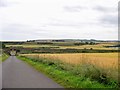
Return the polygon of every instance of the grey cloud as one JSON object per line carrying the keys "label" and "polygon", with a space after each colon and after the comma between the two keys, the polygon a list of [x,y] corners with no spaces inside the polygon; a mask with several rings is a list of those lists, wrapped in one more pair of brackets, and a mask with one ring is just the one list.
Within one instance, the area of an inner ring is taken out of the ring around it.
{"label": "grey cloud", "polygon": [[53,26],[66,27],[74,27],[78,28],[76,27],[81,28],[85,26],[96,25],[98,24],[95,22],[82,22],[76,21],[78,22],[73,21],[75,22],[71,21],[68,21],[56,19],[51,19],[54,20],[50,23],[46,24],[46,26]]}
{"label": "grey cloud", "polygon": [[16,24],[12,23],[13,24],[7,24],[4,26],[2,28],[3,31],[10,31],[19,32],[23,31],[23,28],[27,28],[27,26],[25,25],[20,24]]}
{"label": "grey cloud", "polygon": [[0,7],[6,7],[7,5],[4,1],[0,0]]}
{"label": "grey cloud", "polygon": [[47,25],[54,26],[80,26],[82,24],[76,23],[64,23],[66,22],[60,23],[61,22],[57,23],[51,23]]}
{"label": "grey cloud", "polygon": [[101,24],[108,24],[106,25],[111,26],[112,25],[113,26],[117,26],[118,22],[118,17],[116,16],[111,15],[107,15],[103,17],[102,17],[100,21],[101,21]]}
{"label": "grey cloud", "polygon": [[5,40],[6,38],[6,40],[10,38],[11,39],[13,40],[18,39],[18,40],[22,39],[25,40],[23,39],[27,40],[29,38],[33,39],[31,38],[34,37],[42,37],[46,35],[50,34],[50,31],[48,34],[48,30],[43,29],[40,27],[37,28],[33,26],[26,25],[14,23],[10,24],[8,24],[3,26],[2,29],[2,39]]}
{"label": "grey cloud", "polygon": [[101,6],[97,6],[92,8],[94,9],[92,10],[95,10],[103,12],[117,12],[117,8],[105,7]]}
{"label": "grey cloud", "polygon": [[86,7],[78,6],[65,6],[64,9],[65,11],[72,12],[79,12],[84,9],[88,9]]}
{"label": "grey cloud", "polygon": [[0,7],[7,7],[15,5],[16,5],[20,4],[16,1],[17,2],[12,2],[5,0],[0,0]]}
{"label": "grey cloud", "polygon": [[52,18],[50,23],[46,24],[46,26],[58,26],[62,27],[60,26],[69,27],[73,27],[76,26],[74,27],[84,25],[84,23],[77,22],[69,21],[62,20],[58,19]]}
{"label": "grey cloud", "polygon": [[57,19],[52,22],[47,24],[46,26],[54,26],[67,27],[73,27],[78,28],[76,27],[81,28],[87,26],[87,27],[92,26],[101,26],[99,25],[106,27],[113,27],[113,26],[117,27],[118,23],[118,19],[117,15],[105,15],[99,19],[98,18],[98,22],[75,22],[71,21],[57,20]]}
{"label": "grey cloud", "polygon": [[[16,24],[12,23],[13,24],[7,24],[3,26],[2,27],[2,34],[9,33],[11,33],[11,36],[13,35],[14,36],[18,36],[21,37],[26,35],[30,35],[32,30],[31,30],[29,26],[24,25],[20,24]],[[21,35],[22,36],[20,36],[20,35]],[[10,37],[10,38],[11,38],[11,37]]]}

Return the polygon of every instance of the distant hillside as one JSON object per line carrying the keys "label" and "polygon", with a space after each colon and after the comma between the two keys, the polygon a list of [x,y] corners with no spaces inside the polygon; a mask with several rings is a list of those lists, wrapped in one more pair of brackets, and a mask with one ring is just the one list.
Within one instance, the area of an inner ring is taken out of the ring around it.
{"label": "distant hillside", "polygon": [[58,40],[54,39],[45,39],[41,40],[42,39],[38,40],[27,40],[27,42],[119,42],[116,40],[101,40],[89,39],[90,40],[86,39],[56,39]]}

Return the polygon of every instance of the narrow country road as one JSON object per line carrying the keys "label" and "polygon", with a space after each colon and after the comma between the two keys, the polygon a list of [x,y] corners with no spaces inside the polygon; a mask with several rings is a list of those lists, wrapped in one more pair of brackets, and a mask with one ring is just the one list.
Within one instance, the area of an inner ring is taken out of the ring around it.
{"label": "narrow country road", "polygon": [[63,87],[59,85],[55,82],[43,74],[39,72],[24,62],[18,59],[14,56],[10,56],[7,60],[3,62],[2,67],[2,87],[5,88],[61,88]]}

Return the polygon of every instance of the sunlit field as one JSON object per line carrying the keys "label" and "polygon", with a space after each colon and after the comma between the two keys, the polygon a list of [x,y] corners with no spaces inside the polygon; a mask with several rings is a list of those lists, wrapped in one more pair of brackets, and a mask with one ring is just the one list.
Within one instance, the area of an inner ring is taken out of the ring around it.
{"label": "sunlit field", "polygon": [[74,54],[23,54],[23,56],[25,56],[35,58],[47,58],[51,60],[59,60],[65,63],[77,65],[80,64],[85,64],[83,63],[87,64],[91,64],[102,67],[103,68],[111,68],[118,69],[118,53],[78,53]]}
{"label": "sunlit field", "polygon": [[88,49],[92,48],[92,49],[105,50],[116,50],[118,48],[107,48],[103,46],[108,46],[106,45],[101,44],[99,45],[88,45],[76,46],[67,47],[69,46],[66,47],[66,46],[59,47],[62,49],[70,48],[73,49],[84,49],[84,48]]}

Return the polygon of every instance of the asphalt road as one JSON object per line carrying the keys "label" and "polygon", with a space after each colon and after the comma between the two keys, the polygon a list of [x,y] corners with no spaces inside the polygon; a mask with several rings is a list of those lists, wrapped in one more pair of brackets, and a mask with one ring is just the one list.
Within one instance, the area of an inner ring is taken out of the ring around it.
{"label": "asphalt road", "polygon": [[43,74],[39,72],[24,62],[20,60],[19,60],[14,56],[10,56],[10,58],[9,58],[5,61],[3,62],[2,67],[2,87],[5,88],[63,88],[63,87],[59,85],[55,82]]}

